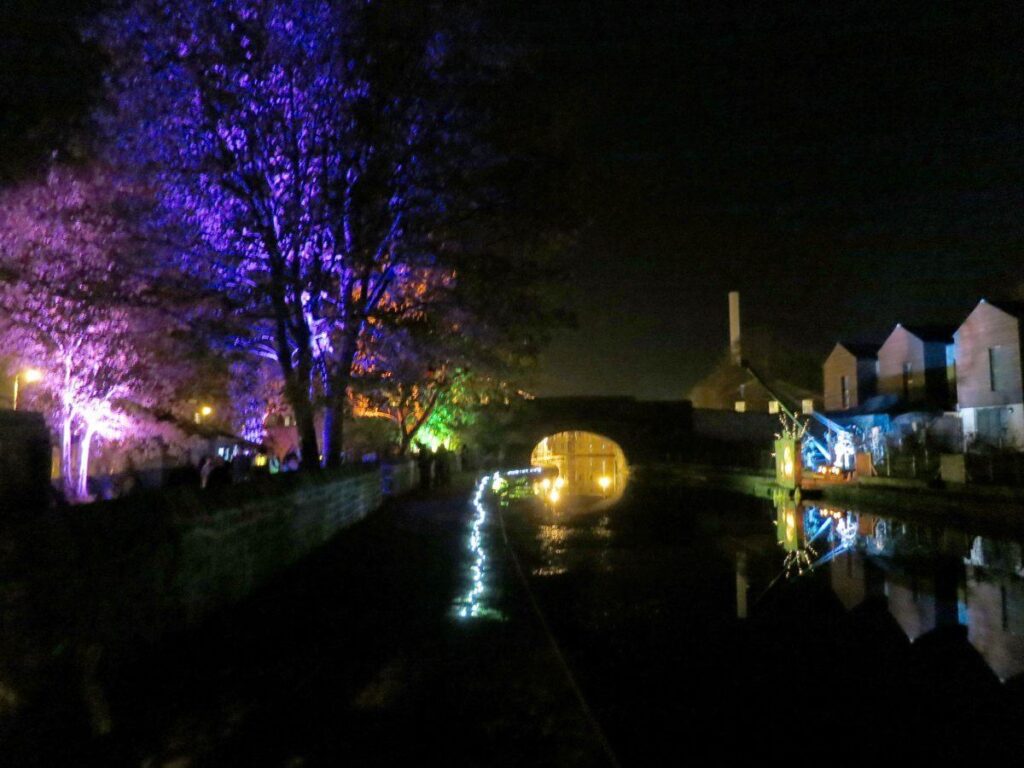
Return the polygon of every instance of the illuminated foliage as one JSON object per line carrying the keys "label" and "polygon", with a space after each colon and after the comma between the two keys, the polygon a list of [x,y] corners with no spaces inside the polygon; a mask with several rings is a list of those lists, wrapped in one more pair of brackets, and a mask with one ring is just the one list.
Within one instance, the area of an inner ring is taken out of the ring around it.
{"label": "illuminated foliage", "polygon": [[303,459],[308,466],[318,456],[312,411],[319,400],[327,411],[323,453],[328,464],[340,457],[341,419],[361,342],[394,320],[427,312],[425,286],[440,279],[444,243],[436,224],[446,219],[450,201],[442,181],[465,170],[457,161],[469,147],[459,132],[457,113],[446,100],[450,42],[443,29],[458,17],[427,4],[312,0],[139,1],[126,4],[97,28],[97,36],[114,63],[108,80],[115,110],[108,124],[120,155],[158,187],[163,207],[158,225],[162,237],[176,240],[181,269],[222,298],[231,313],[245,322],[233,345],[276,360],[302,435]]}
{"label": "illuminated foliage", "polygon": [[[61,443],[61,471],[68,497],[85,496],[89,453],[94,438],[117,439],[141,427],[118,403],[129,400],[142,405],[158,402],[184,367],[179,360],[167,371],[160,357],[169,328],[144,302],[150,286],[150,277],[129,224],[137,215],[138,194],[111,173],[95,167],[76,170],[54,167],[45,178],[8,189],[0,201],[0,332],[7,349],[16,350],[15,364],[40,369],[44,375],[35,389],[48,393],[53,422]],[[73,445],[78,441],[79,469],[72,467]],[[162,326],[159,338],[153,332],[158,323]]]}
{"label": "illuminated foliage", "polygon": [[476,422],[476,411],[480,404],[479,390],[475,387],[471,374],[460,372],[455,372],[450,385],[438,396],[434,409],[422,426],[421,433],[427,436],[420,438],[428,444],[432,441],[446,445],[450,450],[458,447],[467,428]]}

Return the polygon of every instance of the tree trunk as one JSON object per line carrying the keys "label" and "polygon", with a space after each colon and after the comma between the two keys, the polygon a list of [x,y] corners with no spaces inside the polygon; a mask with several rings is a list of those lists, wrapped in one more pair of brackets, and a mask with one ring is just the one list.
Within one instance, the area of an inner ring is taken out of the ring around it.
{"label": "tree trunk", "polygon": [[344,414],[348,396],[348,390],[352,375],[352,370],[358,342],[357,335],[350,333],[343,343],[342,350],[328,383],[330,390],[327,394],[327,413],[324,431],[324,458],[323,463],[326,468],[338,468],[341,464],[343,446]]}
{"label": "tree trunk", "polygon": [[323,466],[330,469],[339,467],[342,462],[342,449],[344,437],[344,398],[333,396],[328,400],[325,415],[323,441],[324,445]]}
{"label": "tree trunk", "polygon": [[61,435],[61,475],[63,491],[66,499],[73,499],[75,490],[74,473],[72,463],[72,424],[74,416],[70,408],[65,408],[62,414]]}
{"label": "tree trunk", "polygon": [[285,386],[286,396],[292,408],[296,423],[301,451],[301,466],[303,470],[318,469],[320,464],[318,445],[313,408],[304,384],[293,376]]}
{"label": "tree trunk", "polygon": [[400,425],[400,427],[402,434],[400,449],[400,455],[404,456],[408,455],[409,449],[410,449],[415,432],[405,432],[404,425]]}
{"label": "tree trunk", "polygon": [[91,443],[94,437],[95,431],[92,426],[87,424],[85,432],[81,440],[80,445],[79,470],[76,495],[79,500],[86,500],[88,496],[88,485],[89,459],[91,447]]}
{"label": "tree trunk", "polygon": [[401,453],[405,455],[422,426],[428,421],[434,410],[438,402],[442,389],[440,384],[432,394],[427,404],[419,414],[415,416],[412,424],[407,426],[404,415],[400,416],[399,426],[402,433],[402,448]]}
{"label": "tree trunk", "polygon": [[[289,307],[285,299],[283,270],[279,253],[271,265],[271,294],[275,324],[275,351],[285,384],[285,396],[294,413],[298,433],[301,455],[301,469],[306,470],[319,469],[319,454],[315,425],[315,416],[310,393],[312,365],[308,331],[303,318],[298,325],[298,336],[293,346],[289,333],[289,325],[292,318]],[[293,347],[299,359],[293,364]],[[277,246],[275,241],[269,241],[274,243],[275,254]]]}

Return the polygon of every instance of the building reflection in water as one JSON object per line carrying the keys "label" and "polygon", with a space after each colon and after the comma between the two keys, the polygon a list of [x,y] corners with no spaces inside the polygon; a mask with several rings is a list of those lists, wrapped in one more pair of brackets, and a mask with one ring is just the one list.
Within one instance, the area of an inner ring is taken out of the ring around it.
{"label": "building reflection in water", "polygon": [[624,491],[628,477],[628,466],[623,452],[617,443],[604,436],[584,431],[567,431],[548,436],[539,442],[531,454],[531,466],[557,471],[558,491],[561,498],[587,499],[596,505],[607,506],[619,499]]}
{"label": "building reflection in water", "polygon": [[884,595],[884,578],[878,570],[870,566],[864,554],[855,547],[852,547],[833,558],[829,572],[832,589],[846,610],[852,610],[871,597],[879,597]]}
{"label": "building reflection in water", "polygon": [[736,554],[736,610],[737,618],[744,619],[748,617],[749,578],[748,573],[748,557],[747,552],[741,549]]}
{"label": "building reflection in water", "polygon": [[[885,606],[906,637],[913,643],[932,631],[965,625],[966,639],[1001,681],[1024,673],[1024,555],[1018,542],[969,535],[960,531],[921,525],[902,520],[808,504],[799,506],[785,497],[776,499],[776,539],[784,550],[783,567],[788,577],[801,574],[790,565],[802,552],[806,563],[803,574],[827,567],[831,589],[846,610],[851,610],[872,599],[884,600]],[[737,609],[746,615],[746,604],[740,600],[740,580],[746,581],[746,561],[737,559]]]}
{"label": "building reflection in water", "polygon": [[976,537],[973,541],[969,555],[965,560],[966,574],[966,596],[968,619],[968,640],[1002,681],[1024,673],[1024,566],[1020,544]]}

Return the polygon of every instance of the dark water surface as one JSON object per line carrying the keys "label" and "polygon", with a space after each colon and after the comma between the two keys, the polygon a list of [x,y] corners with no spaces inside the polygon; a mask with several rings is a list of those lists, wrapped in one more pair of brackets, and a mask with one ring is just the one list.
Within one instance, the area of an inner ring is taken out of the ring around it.
{"label": "dark water surface", "polygon": [[[866,758],[1017,763],[1024,752],[1024,569],[1018,538],[927,526],[905,519],[634,483],[620,503],[599,513],[557,514],[531,500],[460,488],[393,501],[227,611],[172,635],[105,646],[89,687],[75,676],[73,662],[88,650],[70,633],[52,684],[12,717],[0,718],[0,765],[119,766],[586,766],[611,764],[600,733],[621,765],[730,764],[745,760],[856,763]],[[110,732],[97,736],[83,707],[86,695],[109,710]],[[49,649],[30,634],[5,648]],[[20,625],[5,620],[0,640]]]}
{"label": "dark water surface", "polygon": [[738,759],[850,762],[864,758],[1019,759],[1024,755],[1024,566],[1020,541],[914,523],[898,518],[695,491],[637,486],[616,508],[591,514],[561,514],[524,502],[504,508],[503,518],[532,590],[586,697],[622,764],[654,765],[673,754],[681,759],[707,754],[714,762]]}

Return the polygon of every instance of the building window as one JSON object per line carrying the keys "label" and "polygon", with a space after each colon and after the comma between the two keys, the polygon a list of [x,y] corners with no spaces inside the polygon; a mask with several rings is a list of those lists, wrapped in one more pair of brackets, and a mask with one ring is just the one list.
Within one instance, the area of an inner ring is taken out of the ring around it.
{"label": "building window", "polygon": [[1010,368],[1009,363],[1009,348],[1002,346],[988,347],[990,389],[994,392],[1005,390],[1009,388],[1008,384],[1009,372]]}
{"label": "building window", "polygon": [[902,369],[902,376],[903,398],[909,400],[911,388],[913,381],[913,370],[911,362],[904,362]]}
{"label": "building window", "polygon": [[843,410],[850,408],[850,399],[849,380],[848,376],[842,375],[840,383],[842,408]]}

